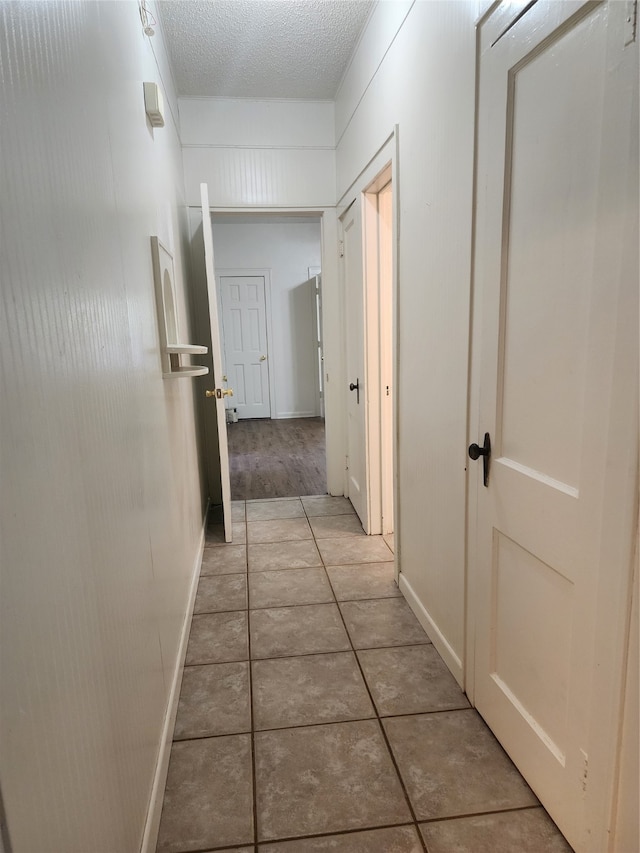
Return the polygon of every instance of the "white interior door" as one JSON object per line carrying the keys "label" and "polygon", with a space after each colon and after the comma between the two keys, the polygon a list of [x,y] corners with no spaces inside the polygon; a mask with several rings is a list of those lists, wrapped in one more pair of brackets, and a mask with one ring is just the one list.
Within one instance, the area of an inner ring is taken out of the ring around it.
{"label": "white interior door", "polygon": [[211,397],[210,402],[216,409],[222,499],[225,539],[228,543],[232,540],[231,501],[230,476],[225,405],[225,389],[223,389],[223,367],[217,293],[215,274],[212,231],[207,183],[200,184],[203,225],[203,236],[208,297],[209,303],[213,368],[213,380],[215,387],[206,393]]}
{"label": "white interior door", "polygon": [[365,532],[369,532],[366,459],[366,430],[364,334],[364,296],[362,216],[361,199],[359,195],[342,217],[346,321],[347,406],[347,482],[348,496],[362,523]]}
{"label": "white interior door", "polygon": [[232,403],[240,419],[271,417],[267,339],[265,276],[236,276],[220,275],[220,282],[226,374],[234,392]]}
{"label": "white interior door", "polygon": [[624,641],[625,599],[632,548],[637,471],[638,260],[637,217],[638,54],[625,29],[625,3],[539,2],[500,38],[516,11],[505,3],[483,27],[480,59],[477,231],[475,261],[476,307],[473,396],[480,411],[471,440],[480,444],[489,432],[493,447],[487,488],[483,483],[483,458],[471,463],[470,599],[475,620],[475,704],[576,851],[604,851],[616,748],[616,725]]}

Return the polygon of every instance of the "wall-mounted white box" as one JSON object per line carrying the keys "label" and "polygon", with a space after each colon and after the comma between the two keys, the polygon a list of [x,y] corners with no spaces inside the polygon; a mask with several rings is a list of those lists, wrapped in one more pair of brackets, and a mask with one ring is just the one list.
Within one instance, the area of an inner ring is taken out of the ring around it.
{"label": "wall-mounted white box", "polygon": [[162,93],[158,85],[153,82],[143,82],[145,106],[145,110],[150,122],[153,127],[162,127],[165,125],[164,112],[164,103]]}

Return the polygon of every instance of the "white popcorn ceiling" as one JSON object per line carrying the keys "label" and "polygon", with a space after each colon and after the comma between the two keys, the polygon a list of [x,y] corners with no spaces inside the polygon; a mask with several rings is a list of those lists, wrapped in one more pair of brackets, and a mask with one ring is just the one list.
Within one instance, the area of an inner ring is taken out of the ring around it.
{"label": "white popcorn ceiling", "polygon": [[264,97],[332,100],[375,0],[162,0],[157,3],[179,95],[184,96]]}

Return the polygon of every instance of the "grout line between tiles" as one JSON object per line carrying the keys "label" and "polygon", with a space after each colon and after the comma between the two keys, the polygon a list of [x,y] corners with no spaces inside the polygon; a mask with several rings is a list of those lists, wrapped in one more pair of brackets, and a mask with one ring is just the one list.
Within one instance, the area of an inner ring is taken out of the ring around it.
{"label": "grout line between tiles", "polygon": [[[424,853],[428,853],[427,847],[419,827],[416,814],[410,799],[403,779],[382,722],[373,696],[370,689],[347,627],[341,608],[337,607],[354,654],[361,677],[373,708],[376,715],[376,720],[399,781],[421,845]],[[333,589],[330,576],[329,581]]]}
{"label": "grout line between tiles", "polygon": [[[248,558],[247,560],[246,587],[247,592],[246,609],[247,616],[246,620],[248,640],[248,660],[249,682],[250,722],[251,731],[250,735],[251,743],[251,754],[253,821],[253,842],[254,852],[257,848],[258,836],[257,786],[256,764],[255,727],[253,693],[252,651],[250,613],[249,606],[249,577]],[[247,518],[247,507],[245,501],[245,529],[248,523]]]}
{"label": "grout line between tiles", "polygon": [[172,743],[180,743],[204,740],[211,740],[219,738],[228,737],[241,736],[239,735],[251,734],[251,729],[249,728],[237,731],[216,733],[197,735],[186,736],[175,738],[173,739]]}
{"label": "grout line between tiles", "polygon": [[258,847],[262,847],[268,845],[277,844],[294,841],[301,841],[326,838],[332,838],[336,835],[354,835],[364,832],[369,832],[377,830],[396,829],[413,826],[412,822],[402,821],[397,823],[360,827],[341,830],[337,832],[318,833],[310,835],[301,835],[281,837],[266,840],[259,842]]}
{"label": "grout line between tiles", "polygon": [[[250,844],[228,845],[201,848],[176,851],[176,853],[219,853],[219,851],[228,851],[241,850],[251,846],[257,849],[270,845],[298,841],[302,841],[327,838],[331,838],[337,835],[356,835],[360,833],[379,830],[408,828],[415,826],[410,822],[404,822],[346,829],[336,832],[319,833],[307,835],[299,835],[274,838],[258,842],[257,845]],[[420,833],[418,829],[418,837]]]}
{"label": "grout line between tiles", "polygon": [[[309,565],[293,567],[279,568],[254,569],[250,574],[263,574],[276,571],[291,571],[312,569],[319,568],[325,568],[323,563],[315,565]],[[348,568],[352,568],[356,566],[365,567],[383,565],[393,565],[393,561],[384,560],[382,561],[374,561],[362,563],[330,565],[326,568],[331,569]],[[261,543],[264,544],[279,544],[277,543]],[[312,540],[303,540],[307,542]]]}
{"label": "grout line between tiles", "polygon": [[[254,662],[289,659],[299,657],[321,656],[323,655],[355,652],[374,651],[381,651],[387,649],[396,649],[432,645],[430,641],[425,643],[419,643],[413,642],[387,646],[378,646],[357,648],[352,645],[349,636],[348,638],[350,643],[349,648],[339,648],[326,650],[315,652],[305,652],[302,654],[295,653],[269,656],[264,658],[258,657],[251,658]],[[221,660],[215,661],[207,660],[190,663],[184,665],[185,667],[207,666],[230,663],[246,662],[250,658],[234,658],[229,660]],[[313,605],[294,605],[297,606],[315,606]],[[333,602],[327,602],[329,605]]]}
{"label": "grout line between tiles", "polygon": [[401,644],[389,646],[381,646],[361,648],[355,648],[350,644],[348,648],[338,648],[325,650],[317,652],[310,652],[275,655],[271,655],[265,658],[256,657],[254,660],[273,660],[315,655],[332,654],[343,652],[356,651],[375,651],[383,649],[393,649],[406,648],[407,646],[422,645],[433,645],[430,643],[417,644],[414,642],[409,644]]}
{"label": "grout line between tiles", "polygon": [[184,664],[184,668],[190,668],[200,666],[211,666],[219,664],[236,663],[243,663],[248,661],[248,658],[234,658],[229,660],[215,661],[208,660],[193,662],[195,663]]}
{"label": "grout line between tiles", "polygon": [[452,821],[460,819],[464,819],[517,812],[526,811],[544,808],[540,802],[523,806],[496,808],[489,810],[429,818],[424,818],[418,821],[422,824],[427,824]]}
{"label": "grout line between tiles", "polygon": [[380,715],[370,693],[374,713],[370,716],[352,718],[340,720],[331,720],[314,723],[302,723],[280,726],[275,726],[256,730],[260,732],[279,731],[301,728],[310,728],[329,725],[338,725],[356,722],[367,722],[376,719],[379,721],[404,717],[423,716],[461,711],[472,710],[467,707],[442,709],[430,711],[411,712],[407,714],[385,715]]}
{"label": "grout line between tiles", "polygon": [[[382,597],[355,599],[341,599],[337,600],[334,598],[323,601],[295,603],[291,604],[271,604],[267,605],[250,607],[249,610],[253,611],[271,609],[280,609],[304,606],[314,606],[328,604],[334,604],[357,603],[371,601],[381,601],[394,600],[402,596],[380,596]],[[227,612],[233,611],[210,611],[210,613]],[[204,611],[193,615],[205,615]],[[419,643],[415,645],[425,645]],[[432,643],[429,639],[428,643]],[[324,568],[322,567],[314,567],[317,568]]]}
{"label": "grout line between tiles", "polygon": [[[372,700],[374,712],[371,716],[367,716],[338,720],[329,720],[312,723],[298,723],[289,725],[273,726],[262,728],[256,728],[252,722],[253,728],[244,729],[228,732],[212,733],[174,738],[173,742],[195,741],[252,733],[263,733],[275,731],[284,731],[292,729],[309,728],[330,725],[338,725],[357,722],[366,722],[377,719],[381,721],[408,717],[434,715],[453,712],[474,710],[466,706],[387,715],[380,714],[374,701]],[[251,661],[259,664],[262,660]],[[515,808],[506,810],[518,810]]]}
{"label": "grout line between tiles", "polygon": [[210,845],[205,847],[195,848],[183,848],[179,850],[173,850],[173,853],[216,853],[216,851],[238,851],[245,850],[248,846],[253,852],[257,849],[255,844],[252,842],[236,845],[227,845],[211,847]]}
{"label": "grout line between tiles", "polygon": [[202,611],[194,612],[194,616],[216,615],[236,612],[245,612],[248,610],[246,608],[241,611],[239,611],[237,607],[219,610],[206,610]]}

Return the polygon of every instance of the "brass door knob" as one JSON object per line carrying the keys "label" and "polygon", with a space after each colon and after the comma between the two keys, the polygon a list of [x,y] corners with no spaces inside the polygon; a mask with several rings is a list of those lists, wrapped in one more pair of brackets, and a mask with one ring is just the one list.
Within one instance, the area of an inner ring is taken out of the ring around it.
{"label": "brass door knob", "polygon": [[265,361],[267,358],[267,356],[265,355],[261,355],[260,357],[260,361]]}
{"label": "brass door knob", "polygon": [[207,389],[205,392],[205,396],[208,398],[215,397],[219,399],[228,396],[233,396],[233,389],[219,389],[211,390]]}

